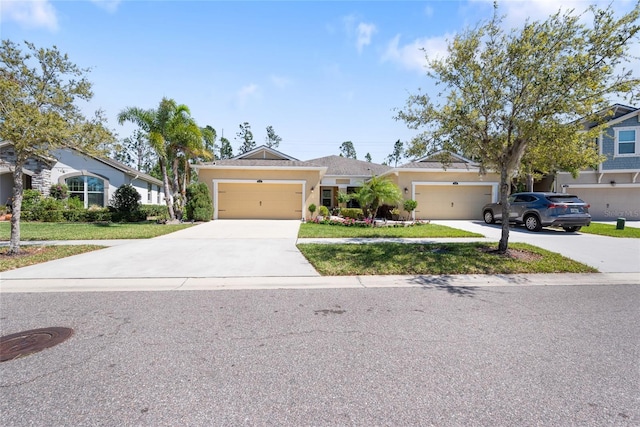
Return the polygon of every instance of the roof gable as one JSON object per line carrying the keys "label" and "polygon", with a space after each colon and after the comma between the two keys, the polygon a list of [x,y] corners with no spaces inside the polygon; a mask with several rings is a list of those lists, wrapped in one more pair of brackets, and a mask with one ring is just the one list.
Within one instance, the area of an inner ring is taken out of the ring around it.
{"label": "roof gable", "polygon": [[[640,117],[640,109],[635,107],[628,106],[620,104],[615,104],[607,108],[599,111],[595,113],[595,116],[600,117],[609,126],[611,126],[626,120],[637,115]],[[590,129],[602,123],[602,122],[592,118],[585,118],[580,121],[586,129]]]}
{"label": "roof gable", "polygon": [[236,156],[231,159],[233,160],[282,160],[297,161],[298,159],[292,157],[264,145],[262,145],[252,150],[247,152]]}
{"label": "roof gable", "polygon": [[398,167],[398,169],[439,169],[478,170],[479,165],[475,162],[460,155],[444,150],[442,150],[428,155]]}

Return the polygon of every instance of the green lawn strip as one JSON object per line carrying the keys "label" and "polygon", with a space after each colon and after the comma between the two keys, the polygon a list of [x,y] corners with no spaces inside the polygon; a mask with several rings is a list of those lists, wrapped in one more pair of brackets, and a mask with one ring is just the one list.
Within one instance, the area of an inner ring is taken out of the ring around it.
{"label": "green lawn strip", "polygon": [[411,275],[485,274],[550,273],[593,273],[597,270],[557,254],[530,245],[519,243],[510,244],[511,257],[490,253],[497,245],[477,243],[415,244],[389,243],[374,243],[370,244],[299,244],[298,248],[321,275],[329,276],[346,275]]}
{"label": "green lawn strip", "polygon": [[581,228],[580,232],[584,233],[600,235],[613,237],[628,238],[640,238],[640,228],[632,227],[626,227],[622,230],[618,230],[614,224],[610,224],[596,223],[592,222],[590,226]]}
{"label": "green lawn strip", "polygon": [[20,255],[8,255],[8,248],[4,248],[0,249],[0,271],[6,271],[71,256],[104,248],[104,246],[92,245],[71,245],[49,246],[32,246],[22,245]]}
{"label": "green lawn strip", "polygon": [[[145,239],[155,237],[173,232],[192,226],[192,224],[167,224],[145,223],[53,223],[31,222],[20,222],[20,237],[22,241],[39,240],[94,240],[117,239]],[[10,222],[0,222],[0,240],[8,241],[10,237]]]}
{"label": "green lawn strip", "polygon": [[364,227],[321,224],[307,222],[301,224],[298,236],[300,238],[437,238],[470,237],[484,237],[483,235],[441,225],[433,224],[425,224],[403,227],[405,226]]}

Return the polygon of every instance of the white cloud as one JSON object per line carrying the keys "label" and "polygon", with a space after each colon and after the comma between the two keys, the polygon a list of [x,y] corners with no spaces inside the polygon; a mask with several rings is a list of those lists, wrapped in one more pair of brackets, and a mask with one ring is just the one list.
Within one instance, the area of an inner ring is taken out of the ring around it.
{"label": "white cloud", "polygon": [[373,34],[377,31],[375,24],[369,24],[362,22],[360,22],[357,27],[357,37],[356,46],[357,50],[361,53],[363,48],[371,43],[371,39]]}
{"label": "white cloud", "polygon": [[427,63],[426,56],[430,59],[444,59],[447,55],[447,40],[453,36],[448,35],[426,38],[419,38],[408,44],[400,46],[400,35],[396,35],[388,44],[381,58],[383,62],[387,61],[396,63],[407,69],[411,70],[424,71]]}
{"label": "white cloud", "polygon": [[47,0],[3,0],[0,9],[0,21],[12,21],[16,22],[21,26],[28,29],[35,28],[45,28],[51,31],[57,31],[58,27],[58,21],[55,9],[51,3]]}
{"label": "white cloud", "polygon": [[259,98],[260,95],[259,90],[259,85],[252,83],[242,87],[236,94],[236,99],[238,106],[242,107],[245,106],[250,99]]}
{"label": "white cloud", "polygon": [[291,80],[285,77],[275,75],[271,75],[270,78],[271,82],[277,87],[281,89],[282,89],[288,86],[292,83]]}
{"label": "white cloud", "polygon": [[121,1],[122,0],[91,0],[92,4],[93,3],[100,8],[105,10],[110,13],[115,13],[117,10]]}
{"label": "white cloud", "polygon": [[342,16],[342,20],[347,37],[350,42],[355,38],[355,46],[359,53],[361,53],[364,47],[371,44],[372,37],[377,31],[375,24],[363,22],[355,15]]}

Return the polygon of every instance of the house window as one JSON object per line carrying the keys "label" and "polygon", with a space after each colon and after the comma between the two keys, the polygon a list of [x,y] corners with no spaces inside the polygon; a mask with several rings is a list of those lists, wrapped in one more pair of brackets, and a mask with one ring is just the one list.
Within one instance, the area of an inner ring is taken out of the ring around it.
{"label": "house window", "polygon": [[638,148],[639,144],[638,137],[638,128],[617,128],[616,131],[616,137],[615,156],[632,156],[638,154]]}
{"label": "house window", "polygon": [[321,202],[323,206],[330,208],[332,207],[332,189],[330,188],[323,188],[322,191],[322,198]]}
{"label": "house window", "polygon": [[160,186],[158,185],[156,186],[157,196],[157,204],[160,204],[161,202],[160,190]]}
{"label": "house window", "polygon": [[152,202],[152,189],[153,187],[151,183],[148,183],[147,186],[147,203],[151,204]]}
{"label": "house window", "polygon": [[104,188],[105,190],[104,180],[97,177],[89,176],[76,176],[65,179],[65,182],[69,189],[69,197],[75,197],[83,201],[85,208],[94,205],[104,207]]}

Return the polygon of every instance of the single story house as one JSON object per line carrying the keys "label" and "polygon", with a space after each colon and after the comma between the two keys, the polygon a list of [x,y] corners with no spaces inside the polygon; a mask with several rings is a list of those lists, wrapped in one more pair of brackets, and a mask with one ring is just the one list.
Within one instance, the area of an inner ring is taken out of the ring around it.
{"label": "single story house", "polygon": [[[49,158],[36,157],[28,159],[23,168],[23,188],[28,189],[36,189],[47,197],[52,184],[66,184],[69,188],[70,195],[84,201],[85,207],[94,206],[108,206],[110,200],[117,188],[124,184],[132,184],[141,196],[141,204],[164,204],[164,191],[161,181],[121,163],[111,159],[87,154],[72,148],[53,150]],[[0,203],[5,203],[13,197],[13,171],[16,158],[12,143],[2,142],[0,146]]]}
{"label": "single story house", "polygon": [[337,192],[354,192],[372,175],[388,176],[402,189],[405,199],[418,200],[418,208],[413,212],[414,219],[481,219],[481,207],[486,203],[498,200],[499,175],[495,174],[482,175],[477,164],[460,156],[452,155],[448,164],[444,167],[436,155],[423,158],[396,168],[338,156],[330,156],[304,161],[298,160],[264,145],[231,159],[219,160],[192,166],[197,170],[199,181],[207,184],[211,191],[214,208],[214,219],[306,219],[310,218],[309,204],[331,208],[338,207]]}
{"label": "single story house", "polygon": [[[557,174],[555,185],[556,191],[575,194],[590,204],[590,212],[594,220],[614,220],[619,217],[623,217],[629,220],[640,220],[640,108],[616,104],[601,113],[606,114],[607,126],[596,141],[600,154],[607,156],[605,160],[594,168],[582,171],[577,178],[573,178],[570,173],[562,172]],[[585,130],[594,127],[597,123],[584,121]]]}

